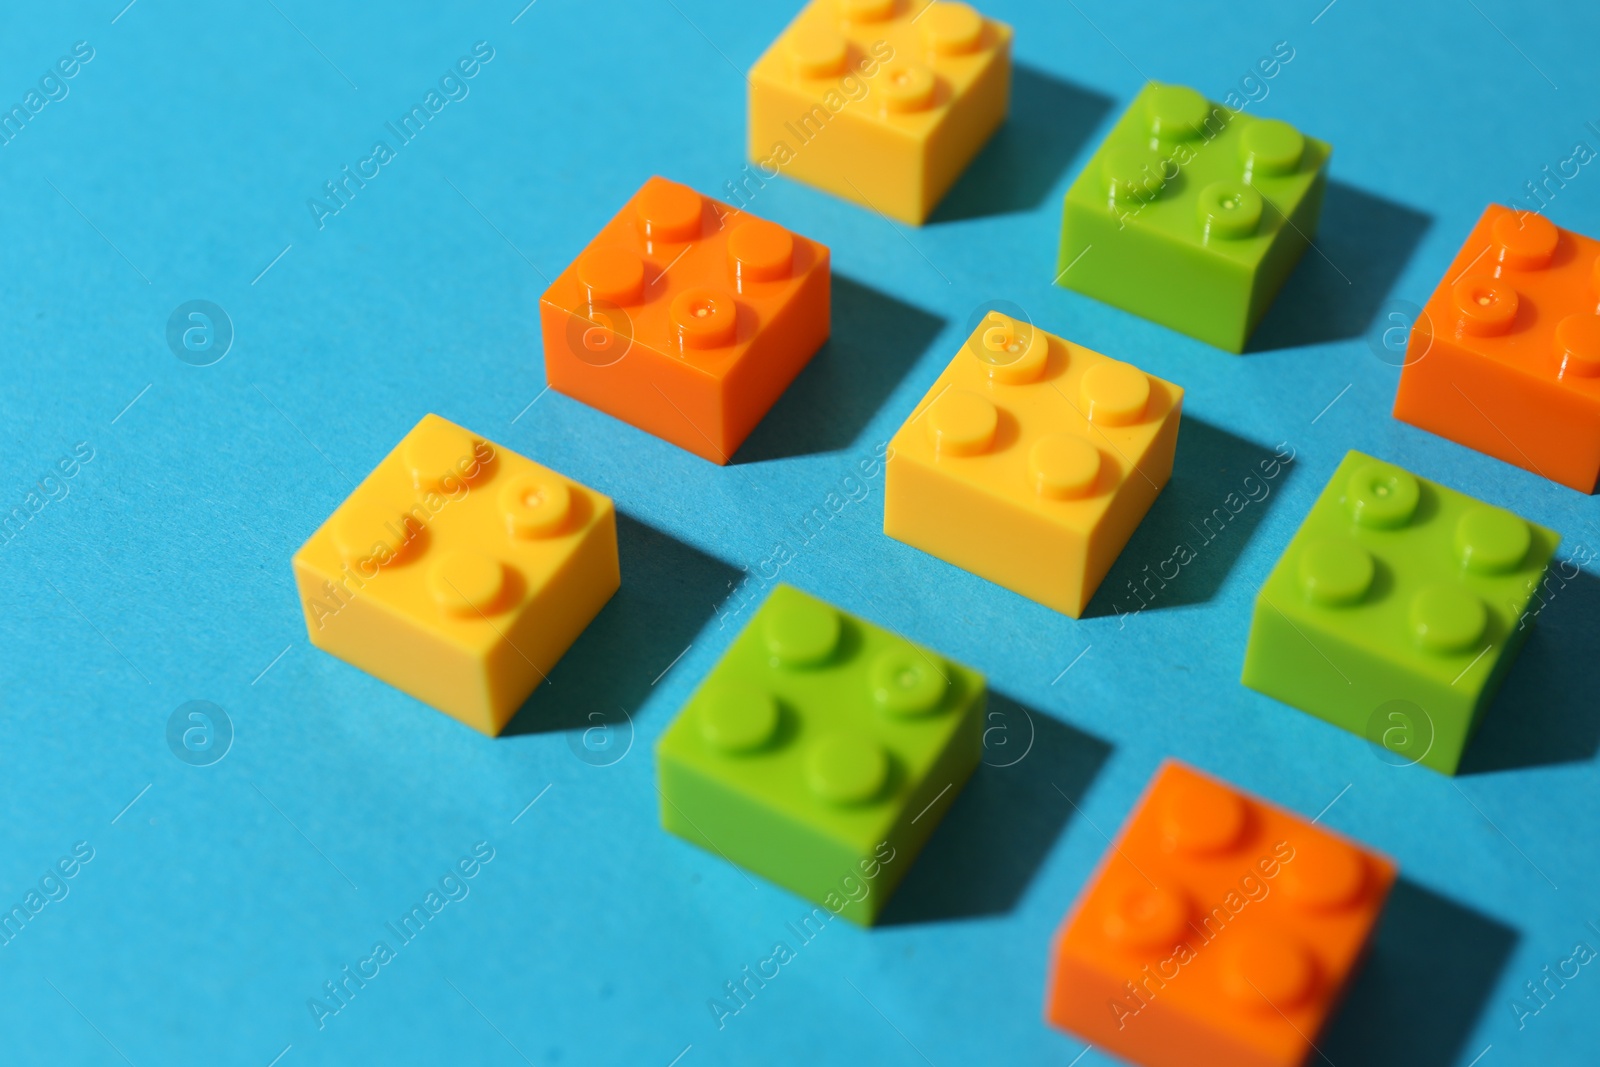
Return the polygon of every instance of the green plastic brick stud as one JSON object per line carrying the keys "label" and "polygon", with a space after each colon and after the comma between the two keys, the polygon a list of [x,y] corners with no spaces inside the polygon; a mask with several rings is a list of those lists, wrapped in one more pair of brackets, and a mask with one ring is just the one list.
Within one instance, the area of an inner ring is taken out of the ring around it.
{"label": "green plastic brick stud", "polygon": [[1446,774],[1455,774],[1464,752],[1533,622],[1530,605],[1560,538],[1555,532],[1354,450],[1343,460],[1257,596],[1243,673],[1244,684],[1383,746],[1391,763],[1420,763]]}
{"label": "green plastic brick stud", "polygon": [[1283,122],[1244,114],[1209,101],[1191,88],[1150,82],[1142,90],[1066,194],[1057,282],[1064,286],[1235,353],[1239,352],[1316,233],[1331,147]]}
{"label": "green plastic brick stud", "polygon": [[662,737],[655,750],[665,829],[862,925],[871,925],[979,761],[985,692],[983,676],[785,584],[772,592]]}

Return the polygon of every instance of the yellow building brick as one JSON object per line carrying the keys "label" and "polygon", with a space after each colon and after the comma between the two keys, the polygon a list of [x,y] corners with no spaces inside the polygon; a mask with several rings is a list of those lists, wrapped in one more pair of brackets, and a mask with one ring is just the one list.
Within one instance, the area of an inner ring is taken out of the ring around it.
{"label": "yellow building brick", "polygon": [[1183,394],[1180,387],[997,312],[990,312],[892,439],[886,472],[885,533],[1075,618],[1079,616],[1172,472]]}
{"label": "yellow building brick", "polygon": [[982,16],[968,4],[919,0],[812,0],[749,71],[749,153],[767,176],[779,172],[908,223],[921,224],[1007,114],[1011,78],[1011,27]]}
{"label": "yellow building brick", "polygon": [[620,585],[614,506],[610,499],[436,415],[425,416],[296,553],[292,563],[312,643],[490,736],[498,733]]}

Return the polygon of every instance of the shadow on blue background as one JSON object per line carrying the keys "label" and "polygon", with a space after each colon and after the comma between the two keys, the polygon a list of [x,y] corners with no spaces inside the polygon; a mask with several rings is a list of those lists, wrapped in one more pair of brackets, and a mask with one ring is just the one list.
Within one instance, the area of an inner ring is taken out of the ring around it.
{"label": "shadow on blue background", "polygon": [[1039,206],[1109,112],[1114,102],[1108,96],[1065,82],[1042,70],[1018,64],[1014,66],[1009,117],[930,216],[929,225],[1028,211]]}
{"label": "shadow on blue background", "polygon": [[880,926],[896,926],[1002,914],[1012,910],[1112,751],[1109,743],[991,690],[987,699],[984,759],[944,818],[880,918]]}
{"label": "shadow on blue background", "polygon": [[1545,584],[1548,595],[1546,605],[1465,755],[1458,773],[1465,775],[1592,760],[1600,749],[1600,705],[1592,690],[1594,639],[1582,629],[1581,620],[1600,618],[1600,577],[1581,570],[1559,587],[1561,562],[1553,562]]}
{"label": "shadow on blue background", "polygon": [[1367,961],[1320,1046],[1323,1059],[1334,1064],[1359,1064],[1365,1067],[1448,1067],[1462,1059],[1464,1044],[1519,938],[1517,932],[1496,920],[1402,878],[1394,886]]}
{"label": "shadow on blue background", "polygon": [[836,272],[832,275],[831,336],[733,456],[732,463],[750,463],[842,449],[851,444],[881,407],[900,380],[940,333],[945,320]]}
{"label": "shadow on blue background", "polygon": [[[606,727],[592,737],[610,736],[642,703],[657,678],[687,647],[743,573],[619,511],[616,515],[622,586],[553,669],[547,683],[539,685],[504,730],[503,736]],[[596,760],[605,763],[604,752],[595,752]]]}
{"label": "shadow on blue background", "polygon": [[1365,334],[1433,221],[1431,215],[1333,179],[1329,181],[1313,248],[1307,250],[1247,344],[1246,353],[1320,344],[1355,338]]}
{"label": "shadow on blue background", "polygon": [[[1172,477],[1160,494],[1090,601],[1083,618],[1095,618],[1202,603],[1214,597],[1270,507],[1274,507],[1297,464],[1278,462],[1276,477],[1266,478],[1260,463],[1275,460],[1274,447],[1249,441],[1187,414],[1183,415]],[[1188,545],[1193,557],[1181,564],[1186,555],[1175,554],[1180,545]]]}

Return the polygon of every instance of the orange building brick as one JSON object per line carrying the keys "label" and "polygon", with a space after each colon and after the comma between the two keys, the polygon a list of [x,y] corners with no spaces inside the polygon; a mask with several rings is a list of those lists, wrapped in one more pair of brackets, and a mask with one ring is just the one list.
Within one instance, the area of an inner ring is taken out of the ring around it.
{"label": "orange building brick", "polygon": [[1593,493],[1600,470],[1600,241],[1557,227],[1541,215],[1489,205],[1412,330],[1393,413],[1395,417],[1578,490]]}
{"label": "orange building brick", "polygon": [[1046,1019],[1141,1067],[1296,1067],[1320,1058],[1313,1046],[1363,957],[1397,870],[1391,861],[1273,805],[1262,802],[1171,759],[1162,766],[1056,937]]}
{"label": "orange building brick", "polygon": [[1175,457],[1183,389],[1135,367],[1066,341],[1021,320],[990,311],[893,438],[887,463],[884,530],[888,535],[1075,618],[1080,617],[1092,595],[1169,478]]}
{"label": "orange building brick", "polygon": [[714,462],[724,464],[828,336],[830,319],[830,256],[824,246],[662,178],[652,177],[544,293],[540,305],[547,382],[555,389]]}

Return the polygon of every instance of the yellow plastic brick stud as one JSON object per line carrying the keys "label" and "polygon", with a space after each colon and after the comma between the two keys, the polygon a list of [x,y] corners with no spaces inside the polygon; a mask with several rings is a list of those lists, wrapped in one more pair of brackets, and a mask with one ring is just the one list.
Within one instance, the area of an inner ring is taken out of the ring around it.
{"label": "yellow plastic brick stud", "polygon": [[784,174],[907,223],[921,224],[1003,120],[1009,104],[1012,29],[982,15],[966,3],[919,0],[812,0],[749,72],[749,155],[764,179]]}
{"label": "yellow plastic brick stud", "polygon": [[432,413],[422,419],[295,554],[293,566],[311,643],[490,736],[500,731],[620,585],[614,504],[610,499]]}
{"label": "yellow plastic brick stud", "polygon": [[892,439],[887,465],[884,530],[890,536],[1073,617],[1080,617],[1092,595],[1172,473],[1183,393],[1180,387],[998,312],[990,312]]}

